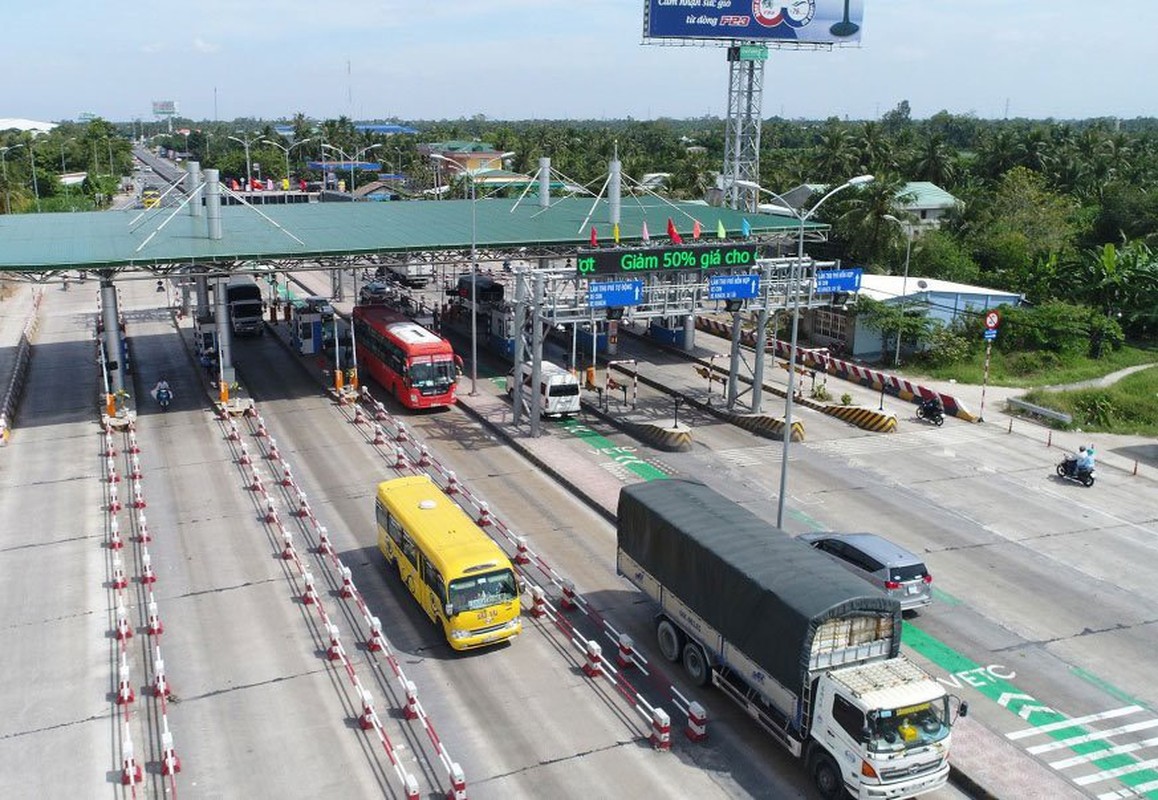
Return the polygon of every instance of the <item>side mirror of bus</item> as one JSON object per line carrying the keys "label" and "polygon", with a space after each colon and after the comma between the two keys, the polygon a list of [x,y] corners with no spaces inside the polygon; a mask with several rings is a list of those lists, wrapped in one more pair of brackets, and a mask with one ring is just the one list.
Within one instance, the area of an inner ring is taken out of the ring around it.
{"label": "side mirror of bus", "polygon": [[448,619],[454,615],[454,607],[453,603],[447,602],[444,607],[445,614]]}

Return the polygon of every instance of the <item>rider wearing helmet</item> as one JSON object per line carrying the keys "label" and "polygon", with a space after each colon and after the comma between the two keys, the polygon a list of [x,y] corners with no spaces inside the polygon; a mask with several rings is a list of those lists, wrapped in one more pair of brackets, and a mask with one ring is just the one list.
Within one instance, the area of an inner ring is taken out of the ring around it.
{"label": "rider wearing helmet", "polygon": [[1094,470],[1095,464],[1094,449],[1093,444],[1080,447],[1076,465],[1076,469],[1081,472],[1089,472]]}

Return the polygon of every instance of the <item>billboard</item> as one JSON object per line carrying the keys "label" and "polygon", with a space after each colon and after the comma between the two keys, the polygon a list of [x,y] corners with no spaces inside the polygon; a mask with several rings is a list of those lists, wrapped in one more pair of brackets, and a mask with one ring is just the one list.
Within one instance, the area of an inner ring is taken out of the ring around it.
{"label": "billboard", "polygon": [[152,101],[152,113],[156,116],[172,116],[177,113],[175,101],[167,100],[169,101]]}
{"label": "billboard", "polygon": [[644,36],[648,38],[743,40],[771,42],[825,44],[859,43],[863,16],[863,0],[645,0]]}

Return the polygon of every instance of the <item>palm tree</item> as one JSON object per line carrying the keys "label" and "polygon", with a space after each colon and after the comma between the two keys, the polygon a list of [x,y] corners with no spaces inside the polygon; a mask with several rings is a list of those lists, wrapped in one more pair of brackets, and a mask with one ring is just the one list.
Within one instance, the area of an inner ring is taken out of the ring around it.
{"label": "palm tree", "polygon": [[910,173],[914,179],[928,181],[943,187],[951,185],[956,172],[953,155],[942,134],[934,131],[921,144],[910,165]]}
{"label": "palm tree", "polygon": [[858,157],[849,132],[839,124],[830,123],[822,133],[813,155],[812,173],[819,182],[836,182],[856,172]]}
{"label": "palm tree", "polygon": [[830,211],[833,221],[833,238],[840,242],[845,257],[861,263],[880,265],[889,261],[899,249],[903,252],[904,235],[900,227],[885,217],[897,217],[899,208],[908,200],[902,194],[904,180],[894,173],[879,176],[871,183],[833,199],[835,205]]}

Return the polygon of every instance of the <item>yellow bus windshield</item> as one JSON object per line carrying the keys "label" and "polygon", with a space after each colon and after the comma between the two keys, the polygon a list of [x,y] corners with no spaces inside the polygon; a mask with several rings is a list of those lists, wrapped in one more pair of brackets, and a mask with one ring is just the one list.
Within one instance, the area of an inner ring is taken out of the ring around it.
{"label": "yellow bus windshield", "polygon": [[504,569],[469,578],[461,578],[450,581],[447,601],[452,605],[454,612],[476,610],[503,603],[510,602],[518,597],[517,586],[513,572],[509,569]]}

